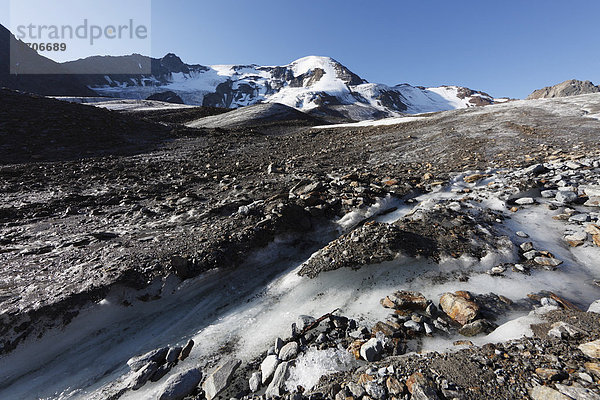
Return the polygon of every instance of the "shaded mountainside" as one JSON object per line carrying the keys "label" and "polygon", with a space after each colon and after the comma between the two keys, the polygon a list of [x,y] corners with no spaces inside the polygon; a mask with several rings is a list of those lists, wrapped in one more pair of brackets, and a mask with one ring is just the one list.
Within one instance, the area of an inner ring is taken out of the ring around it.
{"label": "shaded mountainside", "polygon": [[586,94],[596,93],[600,92],[600,88],[589,81],[572,80],[568,80],[561,83],[551,86],[536,90],[530,94],[527,98],[528,99],[552,98],[572,96]]}
{"label": "shaded mountainside", "polygon": [[26,95],[3,89],[0,94],[0,164],[40,161],[64,160],[111,154],[132,154],[158,147],[160,143],[170,138],[170,129],[162,125],[144,121],[108,110],[51,99]]}
{"label": "shaded mountainside", "polygon": [[[68,70],[61,65],[38,54],[22,42],[17,40],[6,28],[0,25],[0,87],[5,87],[26,92],[44,95],[54,95],[59,96],[63,95],[76,96],[94,96],[97,94],[88,88],[78,76],[74,75],[69,75]],[[13,47],[13,51],[20,53],[20,58],[26,61],[19,64],[19,71],[23,74],[11,74],[10,68],[11,50],[11,43]],[[42,75],[25,75],[31,65],[50,71],[50,74]]]}

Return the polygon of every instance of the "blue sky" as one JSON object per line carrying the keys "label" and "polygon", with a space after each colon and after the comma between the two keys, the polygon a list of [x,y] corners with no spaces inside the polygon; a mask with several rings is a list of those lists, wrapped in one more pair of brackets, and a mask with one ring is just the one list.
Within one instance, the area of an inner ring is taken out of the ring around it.
{"label": "blue sky", "polygon": [[[178,54],[185,62],[207,64],[253,63],[267,65],[281,65],[307,55],[324,55],[331,56],[368,81],[393,85],[400,83],[428,86],[455,84],[486,91],[495,96],[524,97],[533,90],[571,78],[591,80],[600,84],[600,53],[598,44],[600,37],[600,1],[519,0],[491,1],[423,1],[385,0],[368,2],[353,0],[288,1],[284,0],[152,0],[152,55],[158,57],[170,52]],[[8,0],[0,0],[0,23],[6,24]]]}

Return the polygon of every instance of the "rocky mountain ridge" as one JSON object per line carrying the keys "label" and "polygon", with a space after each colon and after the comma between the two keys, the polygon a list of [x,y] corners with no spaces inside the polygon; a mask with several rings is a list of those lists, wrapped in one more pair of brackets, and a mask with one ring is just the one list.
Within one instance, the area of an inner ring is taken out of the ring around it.
{"label": "rocky mountain ridge", "polygon": [[533,91],[527,98],[528,99],[552,98],[572,96],[586,94],[596,93],[600,92],[600,87],[595,85],[589,81],[583,81],[572,79],[558,84]]}
{"label": "rocky mountain ridge", "polygon": [[[375,119],[409,113],[431,112],[491,104],[495,100],[485,93],[457,86],[445,86],[433,88],[416,87],[408,84],[397,85],[392,87],[381,84],[369,83],[332,58],[312,56],[302,58],[283,66],[237,65],[219,65],[207,66],[186,64],[174,54],[168,54],[161,59],[152,59],[152,76],[104,76],[96,75],[89,82],[90,87],[102,95],[126,98],[146,98],[157,91],[172,91],[182,98],[186,104],[216,107],[236,108],[259,103],[280,103],[317,116],[332,116],[356,120]],[[90,63],[90,70],[94,71],[106,62],[132,63],[131,56],[126,56],[108,59],[100,57],[72,62],[65,65],[81,68],[82,63]]]}

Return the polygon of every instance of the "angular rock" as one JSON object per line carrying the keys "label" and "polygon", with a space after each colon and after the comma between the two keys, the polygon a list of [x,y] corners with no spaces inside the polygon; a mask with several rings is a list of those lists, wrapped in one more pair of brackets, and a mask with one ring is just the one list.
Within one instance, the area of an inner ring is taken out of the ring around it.
{"label": "angular rock", "polygon": [[279,354],[279,353],[281,349],[284,345],[285,344],[283,340],[281,338],[277,337],[275,340],[274,349],[275,347],[275,354]]}
{"label": "angular rock", "polygon": [[171,370],[171,366],[167,364],[164,364],[160,366],[152,376],[149,381],[155,382],[159,381],[161,379]]}
{"label": "angular rock", "polygon": [[239,360],[228,360],[217,367],[207,378],[202,385],[207,400],[211,400],[229,385],[232,375],[242,362]]}
{"label": "angular rock", "polygon": [[528,260],[533,260],[539,253],[539,252],[535,250],[532,250],[525,252],[523,255],[524,258]]}
{"label": "angular rock", "polygon": [[533,400],[573,400],[550,387],[544,386],[537,386],[530,390],[530,395]]}
{"label": "angular rock", "polygon": [[538,175],[547,171],[547,168],[542,164],[534,164],[530,166],[523,169],[523,172],[528,175]]}
{"label": "angular rock", "polygon": [[273,379],[266,390],[265,394],[266,398],[273,398],[280,397],[285,391],[285,383],[288,378],[289,374],[289,362],[283,362],[279,364],[274,374]]}
{"label": "angular rock", "polygon": [[166,362],[169,363],[175,362],[179,357],[183,348],[181,346],[177,346],[177,347],[170,348],[166,356]]}
{"label": "angular rock", "polygon": [[300,332],[310,325],[316,321],[312,316],[304,315],[300,315],[297,320],[296,325],[297,328]]}
{"label": "angular rock", "polygon": [[600,395],[586,388],[579,386],[569,386],[561,384],[556,384],[556,388],[563,394],[573,399],[580,400],[600,400]]}
{"label": "angular rock", "polygon": [[165,348],[156,349],[148,352],[142,355],[134,357],[128,360],[127,363],[131,370],[132,371],[137,371],[150,362],[154,362],[160,365],[164,362],[169,349],[168,347],[163,347]]}
{"label": "angular rock", "polygon": [[423,325],[426,335],[432,335],[434,333],[434,329],[433,328],[430,324],[426,323],[423,324]]}
{"label": "angular rock", "polygon": [[556,369],[546,368],[537,368],[535,371],[536,375],[546,380],[557,381],[561,381],[568,378],[568,373]]}
{"label": "angular rock", "polygon": [[579,345],[578,348],[587,356],[593,358],[600,358],[600,340],[597,340],[590,342]]}
{"label": "angular rock", "polygon": [[393,395],[397,396],[401,395],[404,391],[405,389],[405,385],[403,384],[394,377],[392,376],[391,376],[387,378],[386,382],[386,386],[389,393]]}
{"label": "angular rock", "polygon": [[356,360],[359,360],[361,357],[360,351],[362,346],[367,341],[358,339],[359,340],[355,340],[348,346],[347,351],[353,354]]}
{"label": "angular rock", "polygon": [[600,207],[600,197],[590,197],[584,204],[584,206],[591,207]]}
{"label": "angular rock", "polygon": [[374,361],[378,361],[381,357],[381,353],[383,352],[383,345],[379,339],[375,338],[372,338],[362,345],[360,349],[360,356],[365,360],[370,362]]}
{"label": "angular rock", "polygon": [[132,390],[137,390],[143,386],[153,375],[157,371],[159,364],[155,362],[150,362],[143,367],[136,371],[131,381],[132,382],[131,387]]}
{"label": "angular rock", "polygon": [[183,348],[179,356],[179,359],[182,361],[186,359],[189,355],[194,345],[194,341],[190,339],[187,343]]}
{"label": "angular rock", "polygon": [[590,362],[583,363],[586,370],[597,378],[600,378],[600,363]]}
{"label": "angular rock", "polygon": [[360,398],[366,394],[366,392],[363,386],[350,381],[347,385],[347,387],[350,392],[354,398],[358,399]]}
{"label": "angular rock", "polygon": [[544,190],[542,191],[541,192],[541,196],[544,198],[554,198],[558,192],[558,190]]}
{"label": "angular rock", "polygon": [[568,220],[569,222],[582,223],[584,223],[590,221],[590,215],[585,213],[581,213],[571,216]]}
{"label": "angular rock", "polygon": [[490,175],[477,174],[474,174],[466,176],[462,179],[467,183],[474,183],[489,176]]}
{"label": "angular rock", "polygon": [[586,333],[581,330],[571,325],[561,321],[553,324],[547,334],[551,337],[555,337],[559,339],[578,338],[584,335]]}
{"label": "angular rock", "polygon": [[523,243],[519,246],[523,252],[527,252],[532,250],[534,249],[533,244],[532,242],[526,242],[524,243]]}
{"label": "angular rock", "polygon": [[158,399],[161,400],[181,400],[192,392],[199,384],[202,378],[202,374],[199,368],[192,368],[172,376],[168,379],[162,387]]}
{"label": "angular rock", "polygon": [[279,359],[282,361],[288,361],[296,357],[298,353],[299,349],[299,346],[297,342],[292,341],[288,343],[282,347],[279,353]]}
{"label": "angular rock", "polygon": [[374,382],[367,382],[364,386],[366,392],[372,399],[379,400],[383,400],[386,396],[386,391],[384,387]]}
{"label": "angular rock", "polygon": [[400,325],[394,322],[386,323],[380,321],[375,324],[375,325],[372,330],[372,333],[375,334],[379,332],[383,333],[386,336],[390,337],[394,336],[397,331]]}
{"label": "angular rock", "polygon": [[262,362],[260,367],[262,375],[262,385],[266,384],[271,378],[280,362],[280,361],[276,355],[269,355]]}
{"label": "angular rock", "polygon": [[440,306],[445,313],[451,318],[462,325],[464,325],[476,319],[479,313],[479,307],[474,302],[456,294],[446,293],[440,298]]}
{"label": "angular rock", "polygon": [[422,332],[424,328],[417,322],[413,320],[408,320],[410,321],[406,321],[403,325],[410,330],[414,332]]}
{"label": "angular rock", "polygon": [[410,400],[438,400],[439,398],[433,385],[431,381],[423,376],[424,375],[418,372],[413,374],[407,379],[406,384],[407,387],[412,396]]}
{"label": "angular rock", "polygon": [[555,258],[542,256],[539,256],[534,258],[534,262],[537,264],[550,269],[554,269],[563,263],[562,261]]}
{"label": "angular rock", "polygon": [[426,379],[424,375],[423,374],[419,372],[415,372],[407,378],[406,383],[409,392],[412,394],[414,385],[417,383],[425,384],[426,383]]}
{"label": "angular rock", "polygon": [[535,203],[535,201],[533,198],[529,197],[524,197],[515,200],[515,204],[522,205],[530,205]]}
{"label": "angular rock", "polygon": [[583,185],[579,187],[584,190],[584,192],[586,196],[591,197],[600,197],[600,185]]}
{"label": "angular rock", "polygon": [[566,204],[569,204],[573,202],[577,199],[577,195],[574,191],[569,191],[559,190],[555,197],[558,202]]}
{"label": "angular rock", "polygon": [[593,312],[599,314],[600,314],[600,299],[595,301],[589,306],[587,312]]}
{"label": "angular rock", "polygon": [[587,233],[583,232],[578,232],[573,234],[565,236],[565,239],[570,246],[573,247],[577,247],[583,245],[587,239]]}
{"label": "angular rock", "polygon": [[420,293],[412,291],[398,291],[393,294],[388,296],[387,296],[379,302],[385,307],[400,310],[425,310],[427,307],[427,299]]}
{"label": "angular rock", "polygon": [[259,389],[261,385],[262,378],[262,374],[260,371],[256,371],[254,372],[253,372],[249,380],[249,387],[251,392],[257,392]]}
{"label": "angular rock", "polygon": [[475,336],[481,333],[488,333],[494,330],[496,326],[490,322],[484,319],[478,319],[478,320],[468,323],[464,325],[459,329],[458,333],[464,336],[469,336],[467,337]]}
{"label": "angular rock", "polygon": [[594,235],[600,235],[600,226],[599,226],[595,224],[588,224],[585,229],[585,232]]}

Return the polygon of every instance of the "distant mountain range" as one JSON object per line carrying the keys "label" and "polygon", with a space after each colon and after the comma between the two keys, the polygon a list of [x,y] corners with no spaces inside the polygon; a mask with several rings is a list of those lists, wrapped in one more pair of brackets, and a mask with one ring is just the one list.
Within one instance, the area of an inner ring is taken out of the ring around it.
{"label": "distant mountain range", "polygon": [[[328,57],[311,56],[302,58],[284,66],[230,65],[219,65],[207,66],[186,64],[174,54],[169,54],[161,59],[151,59],[153,75],[122,76],[98,75],[88,81],[88,86],[103,96],[144,99],[160,90],[174,92],[186,103],[206,106],[234,108],[260,103],[281,103],[315,115],[332,116],[358,120],[388,117],[408,113],[430,112],[491,104],[495,101],[488,94],[457,86],[445,86],[433,88],[416,87],[406,84],[391,87],[386,85],[369,83],[338,62]],[[118,57],[94,57],[63,64],[67,67],[85,68],[91,71],[100,71],[110,63],[137,64],[141,55]]]}
{"label": "distant mountain range", "polygon": [[[164,92],[173,92],[187,104],[233,108],[260,103],[281,103],[311,114],[357,120],[380,118],[408,113],[429,112],[492,104],[495,100],[485,93],[458,86],[444,86],[432,88],[417,87],[406,84],[390,86],[368,82],[338,62],[328,57],[305,57],[284,66],[228,65],[203,66],[186,64],[176,54],[168,54],[159,60],[140,55],[118,56],[96,56],[60,64],[39,55],[17,39],[5,28],[0,26],[0,55],[3,60],[8,60],[11,41],[27,55],[27,62],[19,64],[19,71],[27,72],[28,64],[44,65],[51,75],[10,75],[8,62],[2,66],[0,73],[0,86],[46,95],[81,96],[100,95],[121,98],[143,99]],[[152,74],[106,75],[103,71],[125,69],[135,71],[136,66],[150,61]],[[87,75],[70,74],[74,69],[90,71]]]}
{"label": "distant mountain range", "polygon": [[[280,103],[315,116],[354,120],[376,119],[407,114],[439,111],[493,104],[508,99],[495,99],[486,93],[459,86],[422,87],[403,84],[392,86],[368,82],[332,58],[313,56],[301,58],[283,66],[235,65],[211,65],[186,64],[174,53],[158,59],[137,54],[126,56],[95,56],[64,63],[57,63],[40,55],[17,39],[4,27],[0,25],[0,60],[10,60],[10,43],[24,55],[25,62],[21,62],[18,75],[9,73],[10,66],[8,62],[0,64],[0,86],[45,95],[68,96],[103,96],[130,99],[156,99],[210,107],[236,108],[261,103]],[[534,91],[527,99],[559,97],[600,92],[600,88],[588,81],[569,80],[556,85]],[[104,74],[108,70],[136,71],[136,67],[151,64],[151,74]],[[28,68],[35,64],[50,72],[46,75],[27,75]],[[72,74],[76,71],[86,70],[88,74]]]}

